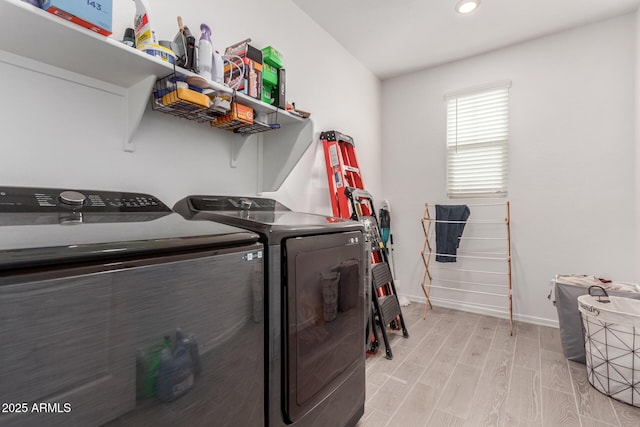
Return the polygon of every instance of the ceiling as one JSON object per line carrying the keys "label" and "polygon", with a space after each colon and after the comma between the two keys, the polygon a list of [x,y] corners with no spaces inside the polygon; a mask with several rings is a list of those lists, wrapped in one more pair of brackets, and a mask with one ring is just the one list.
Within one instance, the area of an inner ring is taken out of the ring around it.
{"label": "ceiling", "polygon": [[483,0],[479,8],[469,15],[460,15],[454,9],[456,0],[293,0],[299,7],[322,27],[377,76],[383,79],[479,54],[570,28],[616,16],[636,10],[640,0]]}

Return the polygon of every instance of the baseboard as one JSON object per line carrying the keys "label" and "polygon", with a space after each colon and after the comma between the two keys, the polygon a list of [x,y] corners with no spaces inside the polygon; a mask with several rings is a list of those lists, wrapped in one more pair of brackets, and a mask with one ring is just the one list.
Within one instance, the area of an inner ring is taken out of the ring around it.
{"label": "baseboard", "polygon": [[[489,307],[481,306],[453,300],[431,297],[430,300],[433,306],[442,307],[469,312],[501,318],[508,319],[509,315],[508,311],[496,309]],[[555,328],[559,328],[559,321],[554,319],[549,319],[513,313],[513,319],[517,321]],[[410,301],[423,304],[426,303],[426,298],[417,296],[406,296]]]}

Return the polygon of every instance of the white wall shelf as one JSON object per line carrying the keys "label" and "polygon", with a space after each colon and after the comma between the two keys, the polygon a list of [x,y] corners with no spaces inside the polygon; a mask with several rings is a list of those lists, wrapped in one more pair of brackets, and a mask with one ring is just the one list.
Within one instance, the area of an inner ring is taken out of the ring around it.
{"label": "white wall shelf", "polygon": [[[134,151],[132,139],[142,117],[150,92],[157,77],[166,76],[174,71],[172,65],[121,43],[93,32],[19,0],[0,0],[0,51],[5,51],[0,60],[13,63],[17,61],[19,66],[26,67],[42,73],[82,84],[112,93],[122,97],[125,114],[123,129],[124,147],[126,151]],[[231,89],[210,82],[211,87],[218,90],[231,93]],[[16,60],[16,56],[27,60]]]}
{"label": "white wall shelf", "polygon": [[[123,120],[123,146],[125,151],[134,152],[133,137],[140,123],[153,86],[157,79],[175,72],[186,76],[194,74],[149,55],[60,18],[20,0],[0,0],[0,61],[79,84],[112,93],[122,98]],[[253,108],[257,114],[265,113],[270,115],[271,123],[279,123],[282,128],[269,131],[255,139],[250,136],[239,136],[231,151],[231,166],[236,167],[240,152],[249,140],[257,140],[260,145],[260,165],[261,173],[259,191],[273,191],[278,189],[313,140],[313,129],[312,122],[242,94],[237,94],[238,101]],[[231,94],[232,90],[226,86],[209,81],[210,89]]]}

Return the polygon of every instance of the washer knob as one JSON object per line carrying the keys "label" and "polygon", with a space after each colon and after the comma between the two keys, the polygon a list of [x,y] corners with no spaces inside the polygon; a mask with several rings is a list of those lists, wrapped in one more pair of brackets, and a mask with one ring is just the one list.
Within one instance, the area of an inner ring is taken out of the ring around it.
{"label": "washer knob", "polygon": [[82,206],[86,200],[86,196],[84,194],[74,191],[63,191],[59,196],[60,201],[66,205],[75,206]]}

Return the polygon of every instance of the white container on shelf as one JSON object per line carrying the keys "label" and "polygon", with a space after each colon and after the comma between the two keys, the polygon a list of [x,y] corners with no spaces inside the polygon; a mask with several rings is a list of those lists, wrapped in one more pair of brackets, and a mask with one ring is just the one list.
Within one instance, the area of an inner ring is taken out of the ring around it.
{"label": "white container on shelf", "polygon": [[198,45],[198,74],[209,81],[213,79],[211,74],[213,62],[213,49],[211,41],[211,30],[204,22],[200,27],[202,33],[201,34]]}

